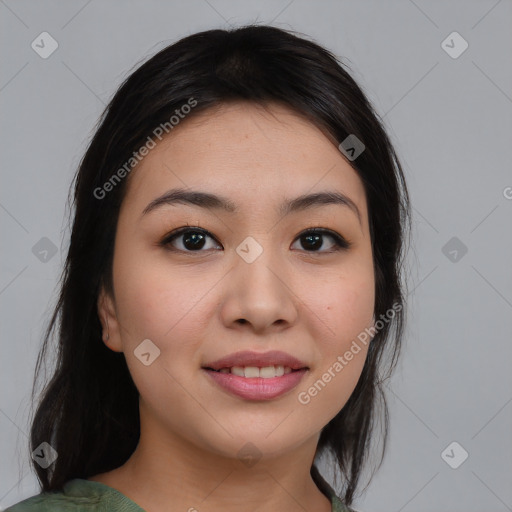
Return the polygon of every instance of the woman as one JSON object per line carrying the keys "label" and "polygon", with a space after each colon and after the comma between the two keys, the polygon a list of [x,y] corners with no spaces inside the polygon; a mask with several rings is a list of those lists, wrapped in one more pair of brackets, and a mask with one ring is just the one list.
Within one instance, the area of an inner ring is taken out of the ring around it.
{"label": "woman", "polygon": [[[233,30],[214,30],[193,34],[160,51],[127,78],[108,105],[79,168],[75,184],[75,215],[59,300],[49,326],[35,372],[39,371],[52,331],[59,322],[58,365],[39,402],[31,430],[31,452],[42,492],[6,510],[228,511],[232,510],[349,511],[359,486],[379,411],[387,433],[387,409],[380,385],[396,365],[405,317],[401,279],[404,239],[409,220],[409,200],[401,166],[382,125],[363,92],[329,51],[298,35],[268,26],[248,26]],[[322,456],[330,457],[341,478],[336,492],[317,468]]]}

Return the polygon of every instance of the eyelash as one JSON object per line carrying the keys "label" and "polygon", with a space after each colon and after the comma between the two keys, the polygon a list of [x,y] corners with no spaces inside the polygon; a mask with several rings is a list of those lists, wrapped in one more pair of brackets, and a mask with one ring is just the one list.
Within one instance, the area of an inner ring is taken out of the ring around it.
{"label": "eyelash", "polygon": [[[309,235],[326,235],[332,238],[334,242],[335,248],[327,251],[310,251],[304,250],[305,252],[313,254],[330,254],[348,249],[353,245],[350,241],[332,230],[314,227],[315,228],[309,228],[299,234],[294,241]],[[159,245],[170,251],[186,253],[194,253],[207,252],[203,250],[192,251],[188,250],[177,249],[171,246],[171,242],[180,236],[190,232],[195,233],[200,233],[209,237],[219,243],[208,231],[200,227],[186,226],[173,231],[165,236]]]}

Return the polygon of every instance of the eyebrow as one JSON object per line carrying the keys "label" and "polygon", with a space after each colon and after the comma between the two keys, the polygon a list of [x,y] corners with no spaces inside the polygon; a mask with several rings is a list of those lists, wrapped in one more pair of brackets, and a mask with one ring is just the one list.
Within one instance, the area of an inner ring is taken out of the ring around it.
{"label": "eyebrow", "polygon": [[[236,213],[239,211],[235,203],[225,197],[205,192],[180,188],[176,188],[168,191],[150,202],[143,211],[141,217],[158,208],[164,205],[173,205],[177,203],[195,206],[206,209],[210,209],[223,210],[228,213]],[[293,213],[331,204],[346,206],[357,216],[361,225],[361,214],[356,204],[346,195],[337,191],[323,191],[317,193],[301,195],[293,199],[289,199],[282,203],[278,211],[279,216],[285,216]]]}

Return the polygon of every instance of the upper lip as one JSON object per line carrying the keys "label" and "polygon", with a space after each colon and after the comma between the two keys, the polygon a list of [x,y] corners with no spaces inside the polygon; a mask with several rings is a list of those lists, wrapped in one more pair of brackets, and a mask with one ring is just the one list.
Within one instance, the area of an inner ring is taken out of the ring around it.
{"label": "upper lip", "polygon": [[298,369],[307,368],[307,365],[295,357],[281,351],[274,350],[269,352],[260,353],[252,351],[241,351],[234,353],[212,362],[203,365],[203,368],[210,368],[214,370],[219,370],[222,368],[230,368],[234,366],[246,367],[249,366],[263,367],[280,365],[289,367],[294,370]]}

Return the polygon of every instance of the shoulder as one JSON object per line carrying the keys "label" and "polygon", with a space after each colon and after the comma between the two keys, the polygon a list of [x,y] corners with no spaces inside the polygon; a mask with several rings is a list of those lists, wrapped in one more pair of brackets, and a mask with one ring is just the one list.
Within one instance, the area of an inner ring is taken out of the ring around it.
{"label": "shoulder", "polygon": [[363,511],[356,510],[350,507],[343,503],[341,499],[337,496],[333,495],[331,502],[332,503],[332,507],[331,511],[334,512],[361,512]]}
{"label": "shoulder", "polygon": [[41,494],[33,496],[17,503],[5,509],[5,512],[45,512],[65,510],[70,510],[69,503],[67,499],[59,493],[53,493],[56,495],[52,495],[48,493],[41,493]]}
{"label": "shoulder", "polygon": [[44,492],[21,501],[7,508],[4,512],[81,512],[112,512],[116,511],[123,512],[144,512],[142,508],[114,489],[101,483],[82,479],[74,479],[67,482],[60,491]]}

